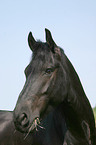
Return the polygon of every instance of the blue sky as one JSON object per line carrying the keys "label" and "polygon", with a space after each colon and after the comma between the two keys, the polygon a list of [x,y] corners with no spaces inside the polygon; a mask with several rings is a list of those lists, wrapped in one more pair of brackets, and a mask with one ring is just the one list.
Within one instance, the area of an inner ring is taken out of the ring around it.
{"label": "blue sky", "polygon": [[60,1],[54,0],[38,0],[32,1],[34,0],[10,0],[6,1],[2,0],[0,2],[0,109],[7,110],[13,110],[20,92],[22,90],[25,80],[24,72],[24,68],[26,67],[30,60],[31,56],[31,52],[28,46],[27,38],[29,31],[33,31],[32,32],[35,38],[40,40],[45,41],[45,27],[49,29],[52,33],[54,39],[57,44],[63,48],[66,54],[74,66],[79,76],[87,96],[93,108],[96,104],[96,0],[58,0]]}

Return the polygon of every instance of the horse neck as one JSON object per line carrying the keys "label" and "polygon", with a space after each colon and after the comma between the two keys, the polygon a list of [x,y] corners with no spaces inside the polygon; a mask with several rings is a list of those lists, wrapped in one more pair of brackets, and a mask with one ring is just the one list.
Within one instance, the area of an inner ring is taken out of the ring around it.
{"label": "horse neck", "polygon": [[[66,55],[64,53],[63,60],[63,64],[64,68],[66,68],[69,80],[70,85],[68,93],[68,95],[65,102],[64,103],[65,109],[64,107],[65,116],[69,117],[69,120],[75,123],[76,126],[76,122],[73,121],[77,120],[81,127],[82,122],[86,121],[90,129],[90,133],[93,138],[94,138],[94,133],[95,125],[93,112],[90,104],[86,96],[82,86],[79,78],[76,72],[71,63],[68,59]],[[70,115],[71,114],[73,115]]]}
{"label": "horse neck", "polygon": [[93,127],[94,125],[94,117],[92,109],[90,104],[83,89],[82,85],[78,76],[74,68],[69,60],[65,54],[63,54],[62,59],[62,64],[64,68],[66,68],[67,73],[69,80],[69,84],[70,84],[68,92],[67,101],[68,106],[72,109],[69,109],[75,112],[79,119],[81,119],[81,123],[82,121],[83,120],[84,120],[88,122],[90,125],[91,123]]}
{"label": "horse neck", "polygon": [[89,102],[83,89],[82,85],[78,76],[74,68],[71,63],[68,59],[66,55],[64,55],[64,68],[66,67],[67,72],[69,80],[70,85],[68,93],[68,98],[67,98],[69,103],[72,105],[73,105],[74,109],[82,109],[80,110],[84,111],[84,108],[87,112],[86,107],[87,106],[89,106],[87,109],[89,108],[89,110],[89,112],[91,107]]}

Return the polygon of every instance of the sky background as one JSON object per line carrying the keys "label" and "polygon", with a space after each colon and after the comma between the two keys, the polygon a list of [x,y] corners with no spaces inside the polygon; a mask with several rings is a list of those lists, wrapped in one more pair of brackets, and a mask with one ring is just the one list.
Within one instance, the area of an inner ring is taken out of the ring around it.
{"label": "sky background", "polygon": [[96,0],[46,0],[34,0],[36,1],[30,0],[0,0],[0,109],[7,110],[13,110],[20,92],[22,90],[25,80],[24,69],[28,64],[30,60],[31,56],[31,52],[28,46],[27,39],[29,31],[31,31],[36,39],[40,39],[41,41],[45,41],[45,28],[48,28],[51,32],[54,39],[57,45],[61,46],[64,50],[66,54],[74,66],[79,76],[87,96],[93,108],[96,104]]}

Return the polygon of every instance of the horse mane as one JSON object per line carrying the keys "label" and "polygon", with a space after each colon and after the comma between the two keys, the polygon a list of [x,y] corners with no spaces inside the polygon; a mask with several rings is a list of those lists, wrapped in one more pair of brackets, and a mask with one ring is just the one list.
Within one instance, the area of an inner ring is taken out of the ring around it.
{"label": "horse mane", "polygon": [[82,85],[79,77],[71,62],[69,60],[65,54],[66,65],[67,63],[68,68],[68,72],[70,79],[70,80],[72,83],[73,87],[76,92],[76,95],[79,97],[75,97],[78,99],[79,99],[79,100],[81,104],[84,108],[87,108],[86,112],[87,111],[88,111],[88,115],[92,110],[92,108],[90,112],[90,110],[91,106],[88,99],[87,98]]}
{"label": "horse mane", "polygon": [[[90,138],[95,136],[95,135],[94,131],[95,132],[94,128],[95,130],[95,125],[93,111],[90,104],[88,99],[87,98],[82,85],[79,77],[71,62],[69,60],[63,51],[61,49],[62,55],[62,64],[65,69],[66,67],[67,72],[69,76],[69,80],[71,85],[70,86],[68,97],[68,101],[67,99],[68,104],[67,104],[69,108],[70,106],[71,107],[72,111],[73,109],[76,114],[77,116],[78,114],[79,120],[81,117],[81,123],[83,122],[87,122],[86,126],[88,125],[87,130],[89,128],[89,133],[90,135],[91,133],[91,137]],[[67,107],[65,108],[66,110],[67,108]],[[76,118],[77,117],[73,118],[76,119]],[[88,130],[86,131],[87,132]]]}

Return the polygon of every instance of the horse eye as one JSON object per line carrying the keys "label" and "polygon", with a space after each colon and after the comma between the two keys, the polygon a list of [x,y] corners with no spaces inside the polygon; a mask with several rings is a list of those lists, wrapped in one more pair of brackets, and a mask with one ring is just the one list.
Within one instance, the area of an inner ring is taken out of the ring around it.
{"label": "horse eye", "polygon": [[51,74],[53,71],[53,69],[51,68],[47,68],[45,72],[47,74]]}

